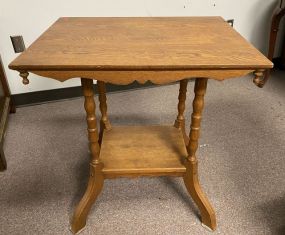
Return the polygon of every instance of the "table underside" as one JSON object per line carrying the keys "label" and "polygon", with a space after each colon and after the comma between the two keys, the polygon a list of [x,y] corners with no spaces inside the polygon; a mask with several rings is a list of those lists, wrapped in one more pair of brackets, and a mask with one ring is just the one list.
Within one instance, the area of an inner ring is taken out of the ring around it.
{"label": "table underside", "polygon": [[182,131],[172,126],[113,126],[111,130],[104,132],[101,147],[100,156],[99,156],[104,165],[103,172],[105,178],[124,177],[149,176],[161,176],[165,175],[178,176],[182,176],[187,171],[183,163],[187,156],[187,152],[184,141]]}

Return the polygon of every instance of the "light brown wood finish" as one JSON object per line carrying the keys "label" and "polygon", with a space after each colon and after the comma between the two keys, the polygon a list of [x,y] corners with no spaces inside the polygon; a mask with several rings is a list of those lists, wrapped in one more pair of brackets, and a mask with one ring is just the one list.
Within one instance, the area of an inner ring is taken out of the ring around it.
{"label": "light brown wood finish", "polygon": [[9,66],[13,69],[30,70],[79,70],[83,71],[122,70],[153,70],[202,69],[219,69],[224,68],[251,69],[271,67],[271,63],[220,17],[104,17],[66,17],[58,20]]}
{"label": "light brown wood finish", "polygon": [[193,103],[193,112],[191,118],[191,123],[189,139],[189,143],[187,147],[188,154],[188,158],[185,162],[186,169],[186,173],[183,179],[186,187],[188,191],[200,210],[203,224],[214,230],[216,229],[216,220],[215,213],[212,207],[207,198],[203,192],[199,183],[198,176],[198,163],[196,155],[196,152],[198,148],[198,140],[199,138],[202,115],[202,111],[204,106],[204,96],[206,92],[207,82],[208,78],[197,78],[195,82],[195,89],[194,87],[195,97]]}
{"label": "light brown wood finish", "polygon": [[99,142],[101,145],[103,133],[104,130],[111,130],[111,126],[110,122],[108,118],[107,111],[107,106],[106,89],[105,82],[99,81],[97,81],[98,90],[99,94],[99,98],[101,115],[100,126]]}
{"label": "light brown wood finish", "polygon": [[33,73],[38,75],[55,79],[63,82],[71,78],[78,77],[82,76],[87,78],[100,80],[106,82],[119,85],[126,85],[131,83],[137,81],[141,84],[145,84],[148,80],[155,84],[165,84],[177,81],[186,78],[207,77],[215,80],[222,81],[226,79],[239,77],[244,76],[255,71],[253,70],[229,70],[225,69],[217,70],[205,70],[181,70],[154,71],[156,70],[148,71],[30,71]]}
{"label": "light brown wood finish", "polygon": [[186,145],[188,144],[189,140],[188,136],[186,135],[185,126],[185,116],[184,118],[185,105],[187,89],[188,80],[186,79],[184,79],[180,81],[180,86],[178,100],[179,98],[178,109],[178,115],[175,121],[174,126],[182,131],[184,139]]}
{"label": "light brown wood finish", "polygon": [[[147,79],[155,83],[168,82],[194,77],[208,77],[218,79],[237,77],[237,70],[244,73],[258,69],[272,68],[272,63],[245,40],[220,17],[162,17],[102,18],[98,17],[92,18],[61,18],[57,21],[37,40],[24,52],[9,65],[10,68],[22,72],[26,71],[61,80],[79,76],[119,84],[125,84],[137,80],[143,84]],[[166,70],[168,75],[172,71],[180,72],[179,76],[169,75],[165,81],[162,77]],[[109,76],[111,71],[118,71],[116,76]],[[135,72],[145,70],[145,74]],[[132,79],[125,76],[128,72]],[[203,76],[206,68],[208,74]],[[55,71],[64,71],[59,74]]]}
{"label": "light brown wood finish", "polygon": [[83,94],[85,98],[84,104],[87,116],[88,133],[89,145],[91,154],[90,167],[90,174],[88,183],[86,191],[76,209],[72,220],[71,227],[72,232],[76,233],[83,229],[86,223],[87,216],[90,210],[92,205],[95,201],[97,197],[100,193],[102,189],[104,181],[103,172],[102,174],[103,163],[100,161],[99,156],[100,148],[98,142],[98,133],[96,121],[95,110],[96,108],[94,99],[93,84],[93,80],[82,78],[81,81],[82,82]]}
{"label": "light brown wood finish", "polygon": [[[215,214],[198,181],[197,162],[196,156],[204,98],[208,78],[220,80],[243,76],[250,73],[254,73],[254,82],[259,86],[262,82],[261,77],[266,69],[272,68],[272,63],[242,37],[220,17],[132,17],[130,18],[61,18],[25,51],[9,65],[10,68],[19,71],[24,83],[28,84],[28,72],[62,81],[76,77],[83,77],[82,82],[85,100],[91,156],[90,169],[90,177],[87,189],[74,214],[72,225],[72,231],[76,233],[85,226],[88,212],[102,188],[104,178],[168,175],[175,176],[183,176],[186,187],[201,211],[203,223],[212,229],[216,228]],[[156,84],[162,84],[181,80],[177,120],[174,127],[120,127],[107,131],[109,126],[104,82],[109,82],[115,84],[128,84],[136,81],[143,83],[149,80]],[[184,127],[184,106],[186,94],[186,79],[196,78],[195,87],[195,94],[189,143],[185,144],[183,139]],[[103,137],[100,149],[95,113],[95,103],[93,99],[92,79],[98,79],[100,107],[102,115],[101,122]]]}
{"label": "light brown wood finish", "polygon": [[183,176],[186,170],[183,163],[187,156],[187,153],[181,131],[172,126],[116,126],[110,131],[104,132],[103,140],[100,153],[100,158],[104,164],[103,172],[106,178],[125,177],[152,176],[161,176],[165,175],[176,176]]}
{"label": "light brown wood finish", "polygon": [[268,77],[264,77],[265,71],[266,70],[261,70],[259,69],[254,72],[254,76],[255,76],[253,80],[254,84],[255,84],[259,87],[262,88],[264,86],[268,79]]}

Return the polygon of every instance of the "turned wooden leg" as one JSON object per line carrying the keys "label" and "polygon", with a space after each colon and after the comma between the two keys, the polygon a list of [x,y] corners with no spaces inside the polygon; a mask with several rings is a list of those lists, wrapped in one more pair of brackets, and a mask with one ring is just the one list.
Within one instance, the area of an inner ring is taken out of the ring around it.
{"label": "turned wooden leg", "polygon": [[195,82],[195,89],[194,87],[195,97],[193,103],[193,112],[191,118],[191,127],[188,147],[187,145],[188,156],[185,162],[186,169],[186,173],[183,179],[186,187],[189,193],[197,205],[201,213],[202,223],[213,230],[217,229],[216,228],[216,220],[215,213],[207,198],[203,192],[199,183],[198,176],[198,164],[196,156],[196,152],[198,147],[198,143],[203,106],[204,106],[204,96],[206,92],[207,82],[208,78],[197,78]]}
{"label": "turned wooden leg", "polygon": [[99,143],[101,143],[103,134],[104,129],[105,130],[111,130],[111,125],[107,115],[107,103],[105,82],[99,81],[97,81],[99,96],[100,107],[101,115],[100,126]]}
{"label": "turned wooden leg", "polygon": [[91,157],[90,164],[90,175],[88,184],[87,189],[76,209],[72,221],[71,228],[72,232],[76,233],[82,230],[85,226],[87,217],[92,205],[101,191],[103,186],[104,179],[102,171],[103,165],[99,158],[100,147],[98,141],[98,134],[96,121],[95,110],[96,106],[95,105],[93,87],[93,79],[86,79],[82,78],[81,80],[85,102],[84,104],[87,115],[88,135],[89,142],[90,146]]}
{"label": "turned wooden leg", "polygon": [[185,126],[185,119],[184,114],[185,108],[185,104],[187,89],[188,80],[186,79],[184,79],[180,81],[179,97],[178,98],[179,101],[178,106],[178,115],[175,121],[175,122],[174,126],[182,131],[184,139],[186,145],[188,144],[189,140],[188,136],[186,135]]}

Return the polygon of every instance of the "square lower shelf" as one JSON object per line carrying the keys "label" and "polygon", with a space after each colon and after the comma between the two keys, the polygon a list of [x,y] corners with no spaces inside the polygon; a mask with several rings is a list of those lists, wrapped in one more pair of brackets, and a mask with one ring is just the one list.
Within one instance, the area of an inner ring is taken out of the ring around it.
{"label": "square lower shelf", "polygon": [[182,132],[178,129],[172,126],[113,126],[111,131],[104,131],[100,154],[100,158],[104,164],[103,172],[106,178],[124,177],[149,176],[169,175],[178,176],[182,176],[187,171],[183,163],[183,162],[187,156],[187,151],[184,142]]}

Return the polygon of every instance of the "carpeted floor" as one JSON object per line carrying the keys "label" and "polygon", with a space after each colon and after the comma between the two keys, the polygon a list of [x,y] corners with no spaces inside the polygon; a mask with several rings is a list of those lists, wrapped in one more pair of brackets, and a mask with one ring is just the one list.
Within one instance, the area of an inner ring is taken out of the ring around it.
{"label": "carpeted floor", "polygon": [[[188,195],[180,178],[148,178],[107,180],[102,191],[90,214],[86,228],[81,234],[112,235],[145,235],[180,235],[235,234],[242,235],[285,234],[285,84],[284,73],[277,72],[264,89],[256,88],[248,78],[234,79],[223,82],[209,81],[202,126],[201,147],[198,153],[201,184],[216,211],[218,224],[217,230],[212,233],[201,226],[197,209]],[[8,170],[0,173],[0,235],[40,234],[69,234],[69,219],[76,204],[84,192],[88,177],[88,148],[83,98],[26,107],[18,108],[16,114],[11,115],[7,131],[5,146]],[[109,115],[113,124],[172,124],[176,116],[176,111],[178,88],[177,84],[146,89],[109,94]],[[187,122],[190,116],[194,82],[188,84]]]}

